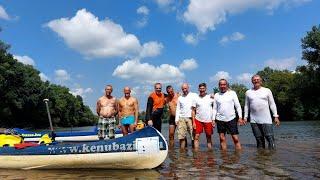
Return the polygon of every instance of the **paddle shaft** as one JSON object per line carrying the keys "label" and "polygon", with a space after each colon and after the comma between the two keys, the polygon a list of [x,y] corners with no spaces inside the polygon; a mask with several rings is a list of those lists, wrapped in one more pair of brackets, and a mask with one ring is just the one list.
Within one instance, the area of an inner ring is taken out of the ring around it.
{"label": "paddle shaft", "polygon": [[48,103],[49,100],[48,99],[44,99],[44,101],[46,105],[47,112],[50,125],[51,131],[54,132],[52,122],[50,113]]}

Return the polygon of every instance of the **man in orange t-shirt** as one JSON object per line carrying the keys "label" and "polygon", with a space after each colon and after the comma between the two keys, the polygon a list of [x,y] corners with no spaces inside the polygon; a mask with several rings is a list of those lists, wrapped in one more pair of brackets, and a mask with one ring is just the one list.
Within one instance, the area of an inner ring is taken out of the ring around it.
{"label": "man in orange t-shirt", "polygon": [[166,103],[164,93],[161,92],[162,88],[162,87],[161,83],[156,83],[154,86],[154,92],[150,94],[148,100],[147,104],[145,121],[149,126],[153,126],[155,128],[160,132],[161,132],[161,128],[162,122],[161,118],[163,113],[163,109]]}

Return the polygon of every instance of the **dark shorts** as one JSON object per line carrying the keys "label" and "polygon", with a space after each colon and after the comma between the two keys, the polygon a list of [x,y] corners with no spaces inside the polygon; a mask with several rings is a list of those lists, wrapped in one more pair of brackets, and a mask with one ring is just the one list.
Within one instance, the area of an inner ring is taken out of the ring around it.
{"label": "dark shorts", "polygon": [[171,115],[170,114],[169,121],[169,125],[176,125],[175,120],[175,116]]}
{"label": "dark shorts", "polygon": [[272,136],[274,135],[273,130],[273,125],[271,124],[264,124],[250,123],[251,125],[252,130],[255,137],[259,137]]}
{"label": "dark shorts", "polygon": [[239,134],[238,130],[237,119],[233,119],[233,120],[227,122],[221,121],[216,121],[217,123],[217,129],[218,133],[222,133],[226,134],[225,133],[233,135],[235,135]]}

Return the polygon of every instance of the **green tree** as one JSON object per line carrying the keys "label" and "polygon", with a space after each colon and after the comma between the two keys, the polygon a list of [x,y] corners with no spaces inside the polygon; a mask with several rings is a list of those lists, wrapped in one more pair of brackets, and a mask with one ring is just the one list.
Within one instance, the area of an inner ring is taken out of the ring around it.
{"label": "green tree", "polygon": [[230,89],[234,90],[237,94],[239,100],[242,107],[242,109],[244,109],[245,97],[245,93],[248,89],[245,85],[241,84],[232,84],[230,87]]}
{"label": "green tree", "polygon": [[69,93],[69,89],[67,88],[46,82],[42,82],[39,75],[39,71],[35,69],[30,65],[25,65],[17,61],[8,51],[9,46],[4,43],[5,42],[0,41],[0,118],[0,126],[5,127],[48,127],[47,113],[43,99],[48,98],[50,99],[50,108],[54,125],[57,126],[71,126],[90,125],[97,121],[97,117],[93,115],[90,109],[84,105],[81,97],[75,97]]}
{"label": "green tree", "polygon": [[298,101],[303,105],[297,105],[296,109],[303,109],[303,118],[310,120],[320,120],[320,98],[319,94],[320,90],[320,67],[319,69],[320,61],[320,26],[314,26],[301,41],[302,43],[302,59],[307,61],[307,65],[302,66],[298,67],[296,71],[297,71],[295,81],[294,80],[295,95],[298,99]]}

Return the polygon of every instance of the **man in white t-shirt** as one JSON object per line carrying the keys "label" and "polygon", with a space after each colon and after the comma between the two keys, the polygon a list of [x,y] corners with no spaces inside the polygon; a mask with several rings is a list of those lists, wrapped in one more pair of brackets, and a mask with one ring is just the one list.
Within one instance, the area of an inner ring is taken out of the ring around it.
{"label": "man in white t-shirt", "polygon": [[258,75],[253,75],[252,80],[253,88],[246,91],[245,98],[245,109],[244,121],[245,123],[250,115],[250,122],[254,136],[255,136],[257,144],[257,148],[265,148],[265,138],[268,142],[268,149],[274,149],[275,147],[274,140],[274,136],[272,123],[272,119],[270,113],[270,109],[273,115],[275,124],[278,126],[280,125],[279,117],[274,99],[271,90],[262,86],[262,78]]}
{"label": "man in white t-shirt", "polygon": [[[231,136],[235,145],[235,149],[240,150],[241,146],[240,141],[238,135],[239,134],[238,129],[238,123],[242,123],[242,110],[236,92],[229,89],[229,87],[228,83],[226,79],[220,79],[219,82],[219,88],[220,92],[219,92],[214,95],[214,99],[213,116],[215,118],[217,126],[217,130],[219,135],[220,142],[220,146],[221,150],[227,150],[226,133],[231,134]],[[235,108],[236,110],[238,115],[238,119],[237,120],[236,115]]]}
{"label": "man in white t-shirt", "polygon": [[186,136],[187,132],[188,132],[193,143],[193,135],[192,114],[192,104],[194,100],[197,95],[195,93],[189,92],[189,86],[187,83],[183,83],[181,87],[182,93],[182,95],[178,97],[176,111],[175,122],[178,128],[178,138],[180,142],[180,148],[183,149],[186,147]]}
{"label": "man in white t-shirt", "polygon": [[208,149],[212,149],[212,143],[211,136],[213,133],[213,129],[215,126],[215,122],[213,116],[212,118],[213,112],[213,106],[214,100],[209,94],[208,96],[206,92],[207,86],[206,88],[206,83],[203,83],[199,84],[199,94],[195,99],[192,106],[193,106],[192,116],[193,122],[193,126],[195,130],[194,144],[195,150],[199,150],[199,140],[200,134],[204,131],[206,135]]}

